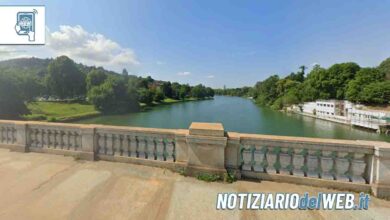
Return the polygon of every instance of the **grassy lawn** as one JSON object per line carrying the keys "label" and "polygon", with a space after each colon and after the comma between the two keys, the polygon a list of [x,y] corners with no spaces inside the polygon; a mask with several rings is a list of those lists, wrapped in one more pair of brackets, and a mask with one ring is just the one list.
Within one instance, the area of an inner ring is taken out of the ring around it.
{"label": "grassy lawn", "polygon": [[[31,114],[21,116],[25,119],[28,120],[55,121],[62,122],[75,120],[83,118],[97,116],[101,114],[99,111],[95,110],[93,105],[89,104],[72,103],[58,102],[33,102],[29,103],[27,107],[30,110]],[[141,103],[140,104],[142,110],[147,110],[155,106],[167,104],[172,104],[182,102],[191,101],[195,101],[199,99],[193,98],[188,98],[184,100],[178,100],[169,98],[165,98],[162,102],[153,102],[151,106]]]}
{"label": "grassy lawn", "polygon": [[28,108],[32,113],[29,115],[24,115],[23,117],[28,120],[37,120],[60,121],[65,121],[77,119],[90,116],[99,115],[100,113],[99,111],[95,110],[93,105],[87,104],[73,103],[51,102],[33,102],[28,104]]}

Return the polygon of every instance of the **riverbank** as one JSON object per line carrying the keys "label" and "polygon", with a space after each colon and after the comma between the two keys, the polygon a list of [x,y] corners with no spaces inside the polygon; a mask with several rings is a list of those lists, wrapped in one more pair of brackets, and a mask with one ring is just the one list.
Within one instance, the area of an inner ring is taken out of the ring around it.
{"label": "riverbank", "polygon": [[141,111],[147,111],[153,109],[153,107],[161,106],[162,105],[168,105],[178,103],[188,102],[195,101],[207,100],[211,100],[214,98],[207,98],[201,99],[190,97],[192,98],[187,98],[183,100],[179,100],[170,98],[166,98],[161,102],[155,102],[155,101],[150,104],[151,105],[147,105],[144,103],[140,103],[141,109]]}
{"label": "riverbank", "polygon": [[[27,105],[27,107],[31,113],[31,114],[21,116],[22,119],[27,120],[43,121],[60,122],[72,122],[85,119],[88,119],[103,115],[100,111],[95,110],[94,106],[90,104],[86,103],[79,103],[57,102],[37,101],[39,102],[32,102]],[[152,109],[157,106],[174,104],[177,103],[193,101],[198,101],[202,99],[190,98],[182,100],[178,100],[169,98],[165,98],[162,102],[154,102],[149,105],[143,104],[145,103],[140,103],[141,111],[147,111]]]}
{"label": "riverbank", "polygon": [[287,114],[283,112],[272,110],[271,108],[258,106],[252,100],[244,98],[227,96],[215,96],[213,100],[207,100],[199,102],[181,102],[174,105],[160,105],[150,110],[120,115],[105,115],[83,120],[75,121],[75,123],[142,127],[177,129],[185,129],[189,127],[192,122],[218,122],[222,123],[227,131],[244,133],[307,137],[358,140],[367,140],[390,141],[390,136],[373,132],[323,120],[318,120],[314,118],[302,116],[297,114]]}

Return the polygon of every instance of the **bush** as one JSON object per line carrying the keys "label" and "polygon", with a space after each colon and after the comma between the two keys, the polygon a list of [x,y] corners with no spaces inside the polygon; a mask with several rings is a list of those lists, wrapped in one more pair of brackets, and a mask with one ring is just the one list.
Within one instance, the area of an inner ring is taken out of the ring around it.
{"label": "bush", "polygon": [[27,120],[36,121],[42,121],[47,120],[47,117],[43,114],[33,114],[31,115],[23,115],[23,118]]}
{"label": "bush", "polygon": [[218,181],[222,179],[220,175],[214,174],[205,173],[201,173],[197,175],[197,179],[200,180],[207,182],[213,182]]}

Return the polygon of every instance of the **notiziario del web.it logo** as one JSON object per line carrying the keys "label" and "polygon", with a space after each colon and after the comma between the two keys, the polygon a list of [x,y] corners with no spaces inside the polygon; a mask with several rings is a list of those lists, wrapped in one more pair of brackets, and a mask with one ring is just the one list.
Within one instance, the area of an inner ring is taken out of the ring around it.
{"label": "notiziario del web.it logo", "polygon": [[30,44],[45,44],[45,6],[0,6],[0,29],[2,34],[0,36],[0,44],[5,45]]}

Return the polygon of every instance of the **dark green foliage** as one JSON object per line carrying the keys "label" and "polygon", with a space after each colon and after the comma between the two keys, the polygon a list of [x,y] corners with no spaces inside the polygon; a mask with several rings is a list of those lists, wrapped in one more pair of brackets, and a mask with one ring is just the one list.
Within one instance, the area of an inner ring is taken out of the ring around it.
{"label": "dark green foliage", "polygon": [[165,97],[164,93],[163,93],[162,89],[158,88],[157,88],[154,95],[154,101],[159,102],[163,101]]}
{"label": "dark green foliage", "polygon": [[0,75],[0,118],[12,119],[17,117],[22,114],[27,114],[28,111],[24,102],[23,93],[21,88],[19,87],[16,79],[10,76],[6,75]]}
{"label": "dark green foliage", "polygon": [[95,86],[88,92],[88,98],[90,102],[94,104],[97,109],[105,113],[125,113],[131,111],[136,111],[139,109],[139,105],[136,96],[130,96],[128,93],[128,89],[125,81],[121,78],[117,76],[109,76],[101,85]]}
{"label": "dark green foliage", "polygon": [[154,95],[152,91],[148,89],[144,88],[142,88],[138,90],[138,99],[141,103],[150,104],[153,102]]}
{"label": "dark green foliage", "polygon": [[360,94],[360,101],[366,103],[368,103],[373,104],[371,103],[380,104],[388,104],[390,99],[390,81],[388,80],[389,81],[371,83],[364,87],[364,88]]}
{"label": "dark green foliage", "polygon": [[388,58],[382,62],[381,63],[378,68],[381,73],[385,75],[386,80],[390,80],[390,57]]}
{"label": "dark green foliage", "polygon": [[92,87],[101,85],[107,78],[107,74],[105,72],[103,68],[97,68],[99,69],[94,69],[88,73],[87,78],[86,76],[86,81],[87,91],[89,91]]}
{"label": "dark green foliage", "polygon": [[263,81],[257,82],[253,88],[222,89],[216,90],[216,94],[225,95],[248,96],[255,98],[257,104],[270,106],[274,109],[282,109],[287,106],[294,104],[322,99],[337,99],[342,100],[346,99],[355,102],[369,104],[389,104],[390,98],[390,90],[389,86],[390,82],[390,57],[380,64],[379,68],[361,68],[355,63],[350,62],[346,63],[335,64],[327,69],[323,68],[318,65],[314,66],[310,72],[305,78],[305,73],[306,67],[302,66],[297,73],[292,73],[281,79],[276,75],[271,76]]}
{"label": "dark green foliage", "polygon": [[48,72],[46,78],[46,86],[50,94],[50,95],[58,97],[62,99],[69,98],[73,98],[77,96],[85,96],[86,89],[85,82],[85,75],[80,71],[76,65],[72,60],[65,56],[60,56],[54,60],[49,63],[48,68]]}
{"label": "dark green foliage", "polygon": [[[375,68],[364,68],[357,72],[355,79],[351,80],[348,84],[348,88],[346,93],[348,100],[355,102],[372,103],[383,104],[385,100],[380,100],[380,95],[376,98],[372,96],[378,95],[380,94],[374,94],[373,91],[379,92],[374,88],[377,83],[384,81],[385,77],[384,73]],[[385,87],[381,86],[382,89],[385,89]],[[370,87],[367,90],[366,87]]]}
{"label": "dark green foliage", "polygon": [[172,93],[172,87],[171,82],[165,82],[163,83],[162,83],[161,87],[161,91],[163,94],[163,96],[171,98],[173,98]]}
{"label": "dark green foliage", "polygon": [[214,96],[214,90],[199,84],[194,90],[192,86],[175,83],[154,80],[151,76],[145,77],[147,78],[130,75],[126,69],[123,69],[122,74],[106,70],[101,67],[96,68],[74,63],[71,59],[65,56],[61,56],[54,59],[24,58],[5,61],[0,61],[0,117],[16,117],[27,112],[26,103],[39,98],[62,101],[87,101],[93,104],[97,110],[107,113],[122,113],[139,110],[139,102],[151,105],[154,101],[159,102],[163,102],[165,98],[177,99],[182,99],[191,98],[193,92],[197,98],[201,99]]}
{"label": "dark green foliage", "polygon": [[179,90],[179,94],[178,98],[182,100],[186,99],[185,98],[190,96],[191,88],[188,84],[183,84],[185,85],[181,85]]}
{"label": "dark green foliage", "polygon": [[235,88],[225,89],[227,88],[221,89],[215,89],[215,94],[220,95],[234,96],[245,97],[253,97],[254,93],[254,88],[248,87],[244,87],[240,88]]}
{"label": "dark green foliage", "polygon": [[255,87],[257,94],[256,100],[258,104],[263,105],[272,105],[273,102],[278,98],[277,89],[277,83],[279,80],[279,76],[275,75],[273,75],[265,80],[257,83]]}
{"label": "dark green foliage", "polygon": [[196,86],[191,89],[191,95],[196,98],[200,99],[204,99],[204,98],[208,97],[209,94],[207,93],[207,89],[204,85],[200,84]]}

